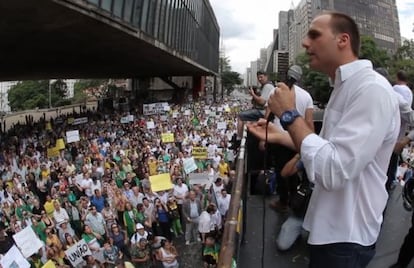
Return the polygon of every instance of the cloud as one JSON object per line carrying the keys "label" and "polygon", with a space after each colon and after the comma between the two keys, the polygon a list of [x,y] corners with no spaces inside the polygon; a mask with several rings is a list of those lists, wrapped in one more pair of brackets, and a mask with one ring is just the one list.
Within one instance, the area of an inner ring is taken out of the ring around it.
{"label": "cloud", "polygon": [[[246,70],[246,68],[250,66],[250,62],[255,60],[259,57],[260,49],[268,46],[272,41],[273,33],[273,29],[278,28],[278,13],[283,10],[286,11],[291,7],[292,1],[260,0],[209,0],[212,6],[220,27],[222,42],[225,56],[229,58],[233,70],[243,74]],[[414,19],[414,0],[397,0],[397,6],[399,11],[400,31],[402,36],[409,39],[414,39],[413,27]],[[300,0],[293,0],[294,7],[298,4]]]}

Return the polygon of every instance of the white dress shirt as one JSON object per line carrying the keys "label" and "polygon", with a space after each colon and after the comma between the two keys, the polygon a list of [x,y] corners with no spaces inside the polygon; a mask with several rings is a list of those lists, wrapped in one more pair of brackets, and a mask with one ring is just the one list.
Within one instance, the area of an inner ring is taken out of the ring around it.
{"label": "white dress shirt", "polygon": [[336,72],[334,88],[325,111],[323,125],[320,135],[310,134],[303,141],[301,147],[301,158],[305,167],[310,181],[316,183],[304,221],[304,228],[310,231],[308,243],[313,245],[344,242],[355,243],[366,246],[374,244],[378,237],[383,218],[382,214],[388,198],[385,186],[387,178],[386,173],[391,154],[398,135],[400,124],[400,119],[397,99],[390,84],[385,78],[373,71],[371,62],[364,60],[358,60],[339,67]]}

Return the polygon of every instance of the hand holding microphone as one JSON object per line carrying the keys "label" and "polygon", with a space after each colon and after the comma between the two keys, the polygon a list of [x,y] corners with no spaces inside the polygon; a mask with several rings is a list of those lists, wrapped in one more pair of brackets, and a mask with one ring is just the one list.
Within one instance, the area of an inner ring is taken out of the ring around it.
{"label": "hand holding microphone", "polygon": [[295,104],[295,91],[291,90],[294,84],[300,79],[302,75],[302,71],[301,67],[297,65],[292,65],[289,69],[287,73],[287,80],[283,83],[278,83],[276,88],[274,92],[270,96],[268,102],[268,106],[271,111],[267,119],[267,122],[274,121],[275,115],[279,117],[283,112],[287,110],[294,109],[296,105]]}

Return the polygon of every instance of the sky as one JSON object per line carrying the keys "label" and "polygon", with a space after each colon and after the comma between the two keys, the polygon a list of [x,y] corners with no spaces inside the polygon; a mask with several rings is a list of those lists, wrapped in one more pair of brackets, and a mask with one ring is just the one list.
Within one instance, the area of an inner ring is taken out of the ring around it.
{"label": "sky", "polygon": [[[225,56],[229,58],[233,70],[243,74],[250,65],[250,61],[256,60],[259,56],[260,49],[268,46],[272,40],[273,33],[273,29],[278,28],[278,12],[284,10],[286,11],[298,4],[300,0],[234,0],[209,0],[212,6],[219,24],[221,33],[221,44],[224,48]],[[410,39],[414,39],[413,27],[414,19],[414,0],[396,0],[399,14],[401,36]]]}

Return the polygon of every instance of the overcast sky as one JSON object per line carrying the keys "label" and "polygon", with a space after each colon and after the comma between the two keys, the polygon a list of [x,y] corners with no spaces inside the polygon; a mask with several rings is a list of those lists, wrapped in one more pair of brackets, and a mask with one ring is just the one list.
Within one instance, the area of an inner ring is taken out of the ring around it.
{"label": "overcast sky", "polygon": [[[233,70],[243,74],[252,61],[258,59],[260,48],[267,47],[272,40],[272,33],[273,29],[278,28],[278,13],[282,10],[288,10],[293,4],[295,7],[300,0],[289,1],[273,0],[210,0],[220,27],[222,43],[220,44],[224,45],[225,54],[230,60]],[[413,26],[414,20],[414,0],[396,0],[399,13],[401,36],[414,40]]]}

